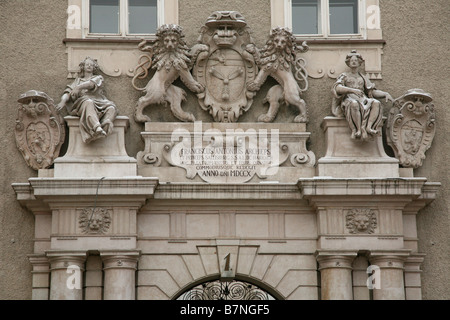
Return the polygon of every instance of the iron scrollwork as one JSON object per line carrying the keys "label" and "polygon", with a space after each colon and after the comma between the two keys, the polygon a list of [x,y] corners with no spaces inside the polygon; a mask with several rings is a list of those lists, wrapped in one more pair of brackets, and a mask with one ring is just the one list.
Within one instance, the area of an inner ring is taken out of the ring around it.
{"label": "iron scrollwork", "polygon": [[233,280],[224,282],[217,279],[216,281],[206,282],[195,287],[181,295],[177,300],[274,300],[275,298],[265,291],[255,285],[245,282]]}

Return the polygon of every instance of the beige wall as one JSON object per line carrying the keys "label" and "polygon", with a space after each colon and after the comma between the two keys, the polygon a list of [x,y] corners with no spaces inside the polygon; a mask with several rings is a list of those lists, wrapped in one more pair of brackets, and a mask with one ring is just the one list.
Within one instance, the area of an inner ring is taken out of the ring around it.
{"label": "beige wall", "polygon": [[[28,168],[15,145],[14,130],[18,95],[30,89],[45,91],[57,101],[66,84],[67,57],[64,44],[67,1],[57,0],[21,0],[20,5],[14,0],[0,1],[0,68],[2,72],[0,79],[0,100],[2,149],[0,165],[2,181],[0,201],[0,299],[31,299],[31,267],[26,256],[33,252],[34,216],[20,207],[11,186],[12,182],[26,182],[29,177],[36,176],[36,172]],[[450,140],[447,136],[450,117],[447,107],[450,96],[447,79],[449,42],[448,20],[450,8],[447,0],[381,0],[381,22],[385,43],[383,59],[383,81],[377,81],[378,88],[388,91],[395,97],[402,95],[407,89],[419,87],[433,94],[437,115],[437,133],[432,147],[426,154],[427,158],[422,168],[416,170],[415,175],[441,182],[442,186],[437,198],[431,205],[420,212],[418,222],[419,251],[425,253],[422,282],[424,299],[450,299],[450,291],[447,286],[450,245],[449,234],[450,181],[448,159],[450,155]],[[210,0],[206,6],[205,1],[179,0],[179,20],[185,31],[188,44],[193,46],[198,34],[198,30],[213,10],[238,10],[244,15],[253,31],[256,44],[261,47],[270,28],[269,0]],[[323,118],[330,113],[332,79],[310,80],[310,88],[304,97],[309,106],[310,122],[306,129],[312,133],[310,147],[318,159],[325,154],[324,135],[320,127]],[[107,96],[118,104],[121,114],[132,118],[133,107],[140,94],[131,87],[130,79],[124,76],[117,78],[107,78]],[[139,134],[144,127],[131,121],[131,129],[127,134],[127,150],[131,157],[144,148]],[[252,111],[243,117],[241,121],[247,121],[261,112],[257,109],[264,96],[260,94],[256,97]],[[281,122],[296,111],[292,108],[283,108],[276,121]],[[198,111],[196,99],[191,93],[188,97],[189,109]],[[150,115],[164,112],[162,106],[153,109]],[[161,116],[160,120],[175,121],[169,116]],[[201,115],[200,119],[208,120],[207,116]],[[266,91],[268,84],[261,91]]]}

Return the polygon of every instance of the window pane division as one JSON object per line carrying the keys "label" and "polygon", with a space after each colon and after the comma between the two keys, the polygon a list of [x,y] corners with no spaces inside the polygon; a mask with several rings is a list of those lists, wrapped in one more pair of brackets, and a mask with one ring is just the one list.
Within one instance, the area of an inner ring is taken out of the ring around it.
{"label": "window pane division", "polygon": [[136,34],[144,34],[155,33],[157,28],[157,0],[128,0],[128,9],[129,33]]}
{"label": "window pane division", "polygon": [[320,18],[320,0],[292,0],[292,30],[294,34],[317,34],[322,33],[319,26]]}
{"label": "window pane division", "polygon": [[330,26],[330,34],[358,34],[358,0],[329,0]]}
{"label": "window pane division", "polygon": [[119,33],[119,0],[90,0],[90,5],[89,9],[90,13],[90,17],[89,28],[91,33],[111,33],[115,34]]}

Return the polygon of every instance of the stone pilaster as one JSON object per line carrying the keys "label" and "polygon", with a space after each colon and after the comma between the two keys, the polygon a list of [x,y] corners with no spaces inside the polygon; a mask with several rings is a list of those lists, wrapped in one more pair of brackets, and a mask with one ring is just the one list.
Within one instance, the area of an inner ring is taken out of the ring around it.
{"label": "stone pilaster", "polygon": [[32,266],[32,300],[49,300],[50,275],[50,264],[47,257],[43,254],[34,254],[28,256],[30,262]]}
{"label": "stone pilaster", "polygon": [[85,300],[102,300],[103,280],[102,260],[101,260],[100,256],[96,255],[90,255],[86,261],[85,282]]}
{"label": "stone pilaster", "polygon": [[50,263],[51,278],[50,287],[50,300],[83,300],[83,274],[85,261],[87,256],[86,252],[70,252],[61,251],[59,252],[54,251],[46,253]]}
{"label": "stone pilaster", "polygon": [[319,268],[321,279],[321,296],[322,300],[353,300],[352,271],[352,263],[357,254],[356,252],[322,251],[316,252],[316,257],[319,264]]}
{"label": "stone pilaster", "polygon": [[100,253],[102,259],[104,268],[104,300],[135,300],[135,275],[140,254],[138,251],[104,251]]}
{"label": "stone pilaster", "polygon": [[414,253],[406,259],[404,266],[405,290],[405,296],[406,300],[422,300],[421,279],[421,274],[422,270],[420,268],[424,260],[424,254]]}

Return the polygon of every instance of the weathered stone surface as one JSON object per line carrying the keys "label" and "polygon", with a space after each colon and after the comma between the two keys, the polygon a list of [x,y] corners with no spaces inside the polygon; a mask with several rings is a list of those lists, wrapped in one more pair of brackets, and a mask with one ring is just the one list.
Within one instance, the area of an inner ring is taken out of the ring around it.
{"label": "weathered stone surface", "polygon": [[388,143],[393,149],[402,166],[407,167],[416,168],[420,167],[425,159],[425,153],[431,146],[436,131],[435,124],[435,110],[431,96],[427,93],[420,89],[412,89],[407,91],[404,95],[397,99],[395,104],[390,111],[386,131]]}
{"label": "weathered stone surface", "polygon": [[15,135],[17,147],[22,154],[28,166],[36,170],[49,168],[59,155],[60,150],[65,138],[65,132],[64,121],[62,117],[56,109],[52,99],[45,93],[34,90],[30,90],[20,95],[18,113],[16,121]]}

